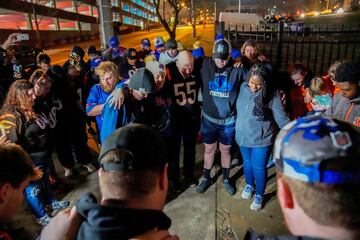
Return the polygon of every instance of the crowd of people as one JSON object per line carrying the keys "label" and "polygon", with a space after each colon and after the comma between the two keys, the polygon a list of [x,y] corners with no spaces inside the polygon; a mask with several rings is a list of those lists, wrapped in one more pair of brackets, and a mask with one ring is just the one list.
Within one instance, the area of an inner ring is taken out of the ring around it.
{"label": "crowd of people", "polygon": [[[240,195],[244,199],[253,200],[249,208],[257,212],[263,208],[268,166],[275,164],[277,169],[278,199],[290,232],[300,238],[287,237],[283,239],[302,239],[300,236],[329,239],[358,239],[360,222],[359,193],[360,175],[359,150],[360,133],[356,132],[360,124],[360,67],[357,63],[341,60],[332,64],[326,76],[315,76],[302,63],[296,63],[283,72],[275,68],[259,50],[258,44],[252,39],[247,40],[239,50],[233,49],[230,43],[220,34],[214,42],[212,56],[205,56],[200,42],[195,42],[192,50],[185,49],[180,42],[173,39],[165,41],[159,36],[154,39],[154,51],[148,38],[141,39],[140,50],[120,47],[117,36],[109,38],[109,48],[102,52],[90,45],[87,50],[89,61],[85,62],[85,51],[79,46],[74,46],[63,66],[51,65],[51,58],[45,53],[39,53],[35,69],[17,71],[15,57],[5,49],[16,40],[16,34],[11,34],[0,47],[0,160],[2,164],[0,179],[0,238],[11,239],[11,231],[6,228],[6,222],[14,214],[24,195],[29,207],[39,223],[45,227],[38,239],[179,239],[168,232],[171,221],[162,210],[168,193],[186,186],[196,187],[196,193],[204,193],[213,183],[211,172],[217,151],[220,153],[223,189],[230,195],[236,194],[236,186],[229,176],[235,159],[242,158],[246,185]],[[53,191],[59,181],[52,157],[54,150],[67,178],[73,176],[75,163],[79,163],[90,173],[96,171],[87,142],[87,132],[94,134],[101,149],[98,159],[101,167],[98,171],[101,196],[100,203],[91,193],[85,194],[70,210],[68,201],[55,199]],[[200,136],[205,147],[202,176],[199,182],[194,173],[196,146]],[[246,239],[268,239],[249,230]],[[180,150],[183,143],[184,150],[182,175],[180,165]],[[48,214],[52,211],[65,208],[53,218]],[[322,207],[324,203],[330,204],[328,210]]]}

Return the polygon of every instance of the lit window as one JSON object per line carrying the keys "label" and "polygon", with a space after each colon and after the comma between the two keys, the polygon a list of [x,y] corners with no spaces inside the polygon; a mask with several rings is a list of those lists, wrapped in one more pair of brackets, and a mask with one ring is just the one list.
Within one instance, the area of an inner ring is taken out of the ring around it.
{"label": "lit window", "polygon": [[[38,0],[33,2],[36,3],[38,5],[40,5],[50,7],[54,7],[54,5],[53,1],[45,0]],[[30,2],[31,4],[32,0],[22,0],[25,1]]]}
{"label": "lit window", "polygon": [[98,9],[95,7],[93,7],[93,16],[98,18],[99,17],[98,13]]}
{"label": "lit window", "polygon": [[90,23],[80,22],[81,30],[84,31],[91,31],[91,24]]}
{"label": "lit window", "polygon": [[117,0],[111,0],[111,5],[115,7],[119,7],[119,1]]}
{"label": "lit window", "polygon": [[[37,15],[37,19],[39,30],[56,30],[55,21],[56,21],[55,18],[48,17],[39,15]],[[35,20],[32,20],[32,23],[34,27],[34,30],[36,27]]]}
{"label": "lit window", "polygon": [[90,16],[91,16],[91,5],[85,4],[80,4],[78,7],[78,13],[83,15]]}
{"label": "lit window", "polygon": [[121,17],[119,12],[113,12],[113,21],[120,21]]}
{"label": "lit window", "polygon": [[128,4],[124,4],[123,6],[123,10],[127,12],[130,12],[130,6]]}
{"label": "lit window", "polygon": [[68,0],[69,1],[60,0],[58,1],[56,1],[56,8],[59,9],[66,11],[72,12],[76,12],[76,10],[73,4],[73,2]]}
{"label": "lit window", "polygon": [[134,25],[134,22],[133,18],[125,16],[123,16],[123,23],[125,24]]}
{"label": "lit window", "polygon": [[74,21],[62,19],[59,19],[59,22],[60,30],[77,30],[77,23]]}

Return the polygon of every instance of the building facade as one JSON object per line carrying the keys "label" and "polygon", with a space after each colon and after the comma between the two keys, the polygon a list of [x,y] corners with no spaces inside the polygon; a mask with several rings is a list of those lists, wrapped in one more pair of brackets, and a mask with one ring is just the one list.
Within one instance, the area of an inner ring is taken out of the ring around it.
{"label": "building facade", "polygon": [[[55,45],[64,42],[69,42],[81,40],[86,40],[90,38],[95,38],[99,36],[99,12],[97,0],[0,0],[0,32],[1,30],[0,40],[4,40],[9,33],[16,31],[18,32],[29,33],[31,39],[43,47],[50,45]],[[131,31],[148,28],[158,24],[158,20],[155,13],[155,8],[152,0],[111,0],[113,19],[114,26],[118,30],[126,30]]]}

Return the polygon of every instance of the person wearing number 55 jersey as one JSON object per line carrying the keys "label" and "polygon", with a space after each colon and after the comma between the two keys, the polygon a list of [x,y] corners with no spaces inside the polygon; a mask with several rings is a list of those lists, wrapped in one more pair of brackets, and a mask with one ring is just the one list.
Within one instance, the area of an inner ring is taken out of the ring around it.
{"label": "person wearing number 55 jersey", "polygon": [[166,76],[173,102],[172,121],[172,148],[169,165],[169,177],[176,187],[178,187],[180,174],[179,168],[180,152],[181,140],[183,140],[184,148],[184,166],[183,173],[186,185],[189,185],[195,187],[197,183],[193,176],[195,159],[195,151],[197,136],[199,130],[200,118],[200,107],[197,98],[200,85],[200,79],[199,75],[193,74],[194,64],[194,58],[190,51],[183,51],[179,53],[177,62],[172,62],[166,65]]}
{"label": "person wearing number 55 jersey", "polygon": [[223,175],[223,185],[228,194],[232,195],[235,194],[235,189],[229,182],[229,177],[231,157],[230,150],[231,146],[234,142],[235,132],[236,108],[236,103],[241,83],[245,80],[246,71],[241,67],[235,67],[232,59],[230,58],[231,54],[231,46],[229,42],[224,39],[219,39],[214,44],[212,58],[203,58],[199,67],[195,67],[195,69],[200,69],[202,84],[203,107],[202,111],[201,128],[202,139],[205,145],[204,160],[204,168],[203,179],[197,188],[197,193],[203,193],[211,185],[210,172],[213,164],[218,142],[221,155],[221,163]]}

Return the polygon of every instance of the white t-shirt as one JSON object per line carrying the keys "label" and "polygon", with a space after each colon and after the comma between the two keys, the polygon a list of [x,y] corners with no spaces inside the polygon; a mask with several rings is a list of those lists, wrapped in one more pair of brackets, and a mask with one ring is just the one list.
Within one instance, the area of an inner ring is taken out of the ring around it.
{"label": "white t-shirt", "polygon": [[165,65],[171,62],[175,62],[178,58],[178,54],[174,57],[169,56],[169,55],[166,51],[161,53],[160,52],[159,62],[164,65]]}

